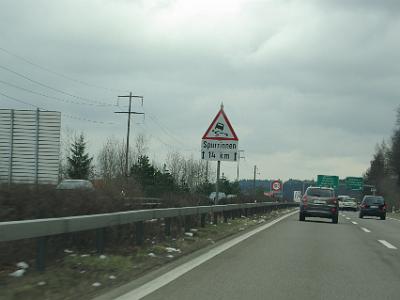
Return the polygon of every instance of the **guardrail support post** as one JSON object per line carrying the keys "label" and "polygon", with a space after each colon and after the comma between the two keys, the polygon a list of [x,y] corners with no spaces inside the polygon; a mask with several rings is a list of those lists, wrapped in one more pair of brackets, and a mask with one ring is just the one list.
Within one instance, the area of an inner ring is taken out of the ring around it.
{"label": "guardrail support post", "polygon": [[165,218],[165,235],[167,236],[171,236],[171,218]]}
{"label": "guardrail support post", "polygon": [[136,239],[136,245],[140,246],[143,245],[144,241],[144,222],[142,221],[140,221],[135,223]]}
{"label": "guardrail support post", "polygon": [[47,237],[41,237],[37,239],[37,249],[36,266],[36,270],[40,272],[43,272],[45,269],[45,261],[46,251]]}
{"label": "guardrail support post", "polygon": [[104,244],[105,228],[99,228],[97,229],[96,230],[96,245],[97,251],[99,254],[103,254],[104,252]]}
{"label": "guardrail support post", "polygon": [[228,212],[224,211],[223,213],[224,223],[227,223],[228,221]]}
{"label": "guardrail support post", "polygon": [[248,210],[246,207],[244,213],[246,218],[247,216],[248,218]]}
{"label": "guardrail support post", "polygon": [[184,222],[184,226],[185,232],[189,232],[190,231],[191,223],[191,216],[185,216]]}
{"label": "guardrail support post", "polygon": [[206,219],[206,214],[201,214],[201,227],[204,228],[205,227]]}
{"label": "guardrail support post", "polygon": [[217,225],[218,221],[218,213],[214,212],[213,215],[213,224],[216,225]]}

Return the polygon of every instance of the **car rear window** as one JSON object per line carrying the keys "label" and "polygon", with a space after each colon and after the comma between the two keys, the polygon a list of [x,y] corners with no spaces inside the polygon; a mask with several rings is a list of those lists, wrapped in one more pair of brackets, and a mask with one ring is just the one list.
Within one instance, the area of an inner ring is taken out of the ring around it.
{"label": "car rear window", "polygon": [[350,198],[346,198],[342,201],[347,202],[354,202],[354,199]]}
{"label": "car rear window", "polygon": [[307,194],[308,196],[321,197],[334,197],[334,194],[332,190],[326,189],[317,188],[307,189]]}
{"label": "car rear window", "polygon": [[366,203],[369,204],[383,204],[384,202],[384,201],[383,197],[366,197],[365,200]]}

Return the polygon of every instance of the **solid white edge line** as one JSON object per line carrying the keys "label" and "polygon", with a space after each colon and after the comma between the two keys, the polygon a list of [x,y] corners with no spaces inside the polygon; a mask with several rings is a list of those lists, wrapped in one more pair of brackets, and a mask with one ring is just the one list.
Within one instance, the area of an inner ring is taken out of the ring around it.
{"label": "solid white edge line", "polygon": [[367,233],[368,233],[372,232],[366,228],[362,227],[361,228],[362,230]]}
{"label": "solid white edge line", "polygon": [[387,248],[396,250],[398,248],[394,246],[388,242],[384,240],[378,240],[380,243],[387,247]]}
{"label": "solid white edge line", "polygon": [[119,297],[115,298],[117,300],[137,300],[142,298],[148,295],[164,286],[200,265],[241,242],[258,233],[293,215],[298,213],[298,209],[281,217],[244,234],[216,247],[194,259],[181,265],[159,277],[154,279],[139,287]]}

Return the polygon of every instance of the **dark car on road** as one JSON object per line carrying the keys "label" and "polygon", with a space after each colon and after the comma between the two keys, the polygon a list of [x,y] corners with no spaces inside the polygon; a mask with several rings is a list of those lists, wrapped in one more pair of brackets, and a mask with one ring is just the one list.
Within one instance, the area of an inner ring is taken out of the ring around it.
{"label": "dark car on road", "polygon": [[331,188],[317,187],[308,187],[305,193],[300,202],[300,207],[299,220],[304,222],[306,217],[313,217],[328,218],[332,219],[332,223],[338,224],[338,201],[335,195],[335,191]]}
{"label": "dark car on road", "polygon": [[364,197],[361,203],[360,208],[359,217],[362,218],[365,216],[373,216],[380,217],[382,221],[386,219],[386,204],[384,198],[381,196],[377,196],[367,195],[369,196],[364,196]]}

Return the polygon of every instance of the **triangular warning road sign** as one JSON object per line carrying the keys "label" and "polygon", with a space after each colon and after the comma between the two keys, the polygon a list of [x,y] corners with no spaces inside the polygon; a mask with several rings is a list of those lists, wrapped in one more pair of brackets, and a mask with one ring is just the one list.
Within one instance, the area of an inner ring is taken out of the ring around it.
{"label": "triangular warning road sign", "polygon": [[223,109],[222,107],[205,133],[202,139],[221,140],[231,140],[238,141],[238,138],[232,126]]}

